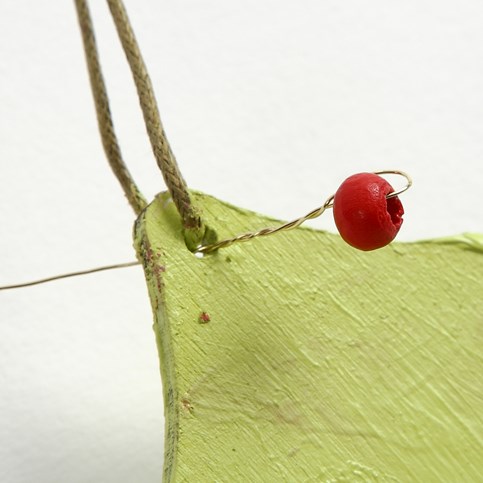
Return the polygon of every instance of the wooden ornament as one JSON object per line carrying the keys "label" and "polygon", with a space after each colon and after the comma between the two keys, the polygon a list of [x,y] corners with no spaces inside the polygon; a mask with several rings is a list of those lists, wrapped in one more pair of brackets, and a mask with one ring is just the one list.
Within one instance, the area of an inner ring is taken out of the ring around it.
{"label": "wooden ornament", "polygon": [[[374,252],[355,251],[338,236],[306,228],[244,244],[237,244],[197,259],[185,246],[180,218],[168,194],[160,194],[136,220],[135,246],[144,266],[154,314],[154,328],[159,351],[165,403],[166,430],[164,482],[225,482],[412,481],[477,481],[483,472],[482,409],[483,337],[483,238],[473,235],[414,243],[395,243]],[[203,206],[205,223],[216,230],[220,238],[277,221],[228,205],[202,193],[190,192],[197,205]],[[200,323],[200,314],[205,314],[206,323]]]}

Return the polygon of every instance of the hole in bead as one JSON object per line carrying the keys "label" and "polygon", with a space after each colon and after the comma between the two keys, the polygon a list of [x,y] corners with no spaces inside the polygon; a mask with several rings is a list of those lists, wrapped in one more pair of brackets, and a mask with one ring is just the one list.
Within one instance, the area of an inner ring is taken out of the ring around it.
{"label": "hole in bead", "polygon": [[399,229],[403,221],[402,217],[404,213],[404,210],[401,202],[398,197],[394,197],[386,200],[387,206],[387,210],[391,218],[392,222],[397,229]]}

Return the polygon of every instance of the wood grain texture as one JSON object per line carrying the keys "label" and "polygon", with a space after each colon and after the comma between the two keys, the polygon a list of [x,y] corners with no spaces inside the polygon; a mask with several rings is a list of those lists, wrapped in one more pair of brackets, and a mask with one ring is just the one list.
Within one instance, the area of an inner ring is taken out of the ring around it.
{"label": "wood grain texture", "polygon": [[[135,245],[143,262],[154,313],[154,327],[159,349],[165,401],[166,435],[164,477],[166,482],[301,482],[340,481],[477,481],[483,473],[483,356],[483,262],[481,237],[475,235],[408,244],[396,243],[375,252],[359,252],[348,246],[337,236],[307,228],[233,246],[198,260],[185,246],[180,219],[168,195],[162,194],[145,210],[135,224]],[[203,206],[206,222],[221,238],[273,224],[277,221],[230,206],[204,194],[192,193],[198,205]]]}

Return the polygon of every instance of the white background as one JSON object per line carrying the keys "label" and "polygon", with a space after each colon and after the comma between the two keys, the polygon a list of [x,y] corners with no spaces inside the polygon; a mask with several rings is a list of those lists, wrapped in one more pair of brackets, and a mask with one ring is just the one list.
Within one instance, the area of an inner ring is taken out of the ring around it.
{"label": "white background", "polygon": [[[348,175],[358,172],[396,168],[411,172],[415,185],[402,199],[407,213],[398,239],[404,241],[482,231],[481,197],[483,170],[483,4],[480,0],[455,1],[247,0],[241,2],[181,0],[125,0],[152,78],[167,133],[189,185],[242,207],[285,219],[295,218],[320,205]],[[162,397],[150,307],[141,269],[137,267],[8,292],[0,292],[0,481],[5,482],[151,482],[160,481],[163,440]],[[2,228],[0,243],[0,285],[134,259],[130,233],[134,216],[104,158],[99,138],[73,2],[56,0],[46,2],[2,0],[0,6],[0,213]],[[164,188],[148,144],[129,72],[104,1],[90,2],[115,121],[126,162],[148,199]],[[334,231],[330,213],[311,225]]]}

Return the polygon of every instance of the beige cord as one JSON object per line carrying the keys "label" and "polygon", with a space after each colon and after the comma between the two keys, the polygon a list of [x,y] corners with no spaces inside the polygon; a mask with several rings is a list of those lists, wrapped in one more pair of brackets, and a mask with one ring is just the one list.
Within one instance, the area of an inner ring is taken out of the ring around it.
{"label": "beige cord", "polygon": [[136,87],[147,131],[155,158],[170,192],[174,203],[181,216],[185,230],[194,232],[196,237],[200,239],[204,232],[199,212],[193,205],[186,183],[183,178],[166,136],[161,120],[151,81],[124,6],[122,0],[107,0],[118,34],[131,70]]}
{"label": "beige cord", "polygon": [[106,156],[113,171],[119,181],[128,200],[134,211],[137,215],[147,206],[147,202],[139,190],[122,158],[112,119],[107,93],[98,54],[93,26],[87,3],[85,0],[75,0],[79,23],[82,35],[85,54],[96,111],[97,119],[102,142]]}
{"label": "beige cord", "polygon": [[[175,205],[180,214],[185,232],[185,240],[191,251],[202,242],[205,232],[199,209],[194,206],[185,181],[182,176],[166,136],[161,120],[152,84],[124,6],[122,0],[107,0],[108,5],[113,19],[134,80],[147,131],[154,155]],[[129,201],[138,215],[146,205],[146,201],[137,188],[123,161],[114,131],[106,90],[102,75],[91,18],[86,0],[75,0],[85,51],[101,136],[105,151],[114,172],[118,178]]]}

